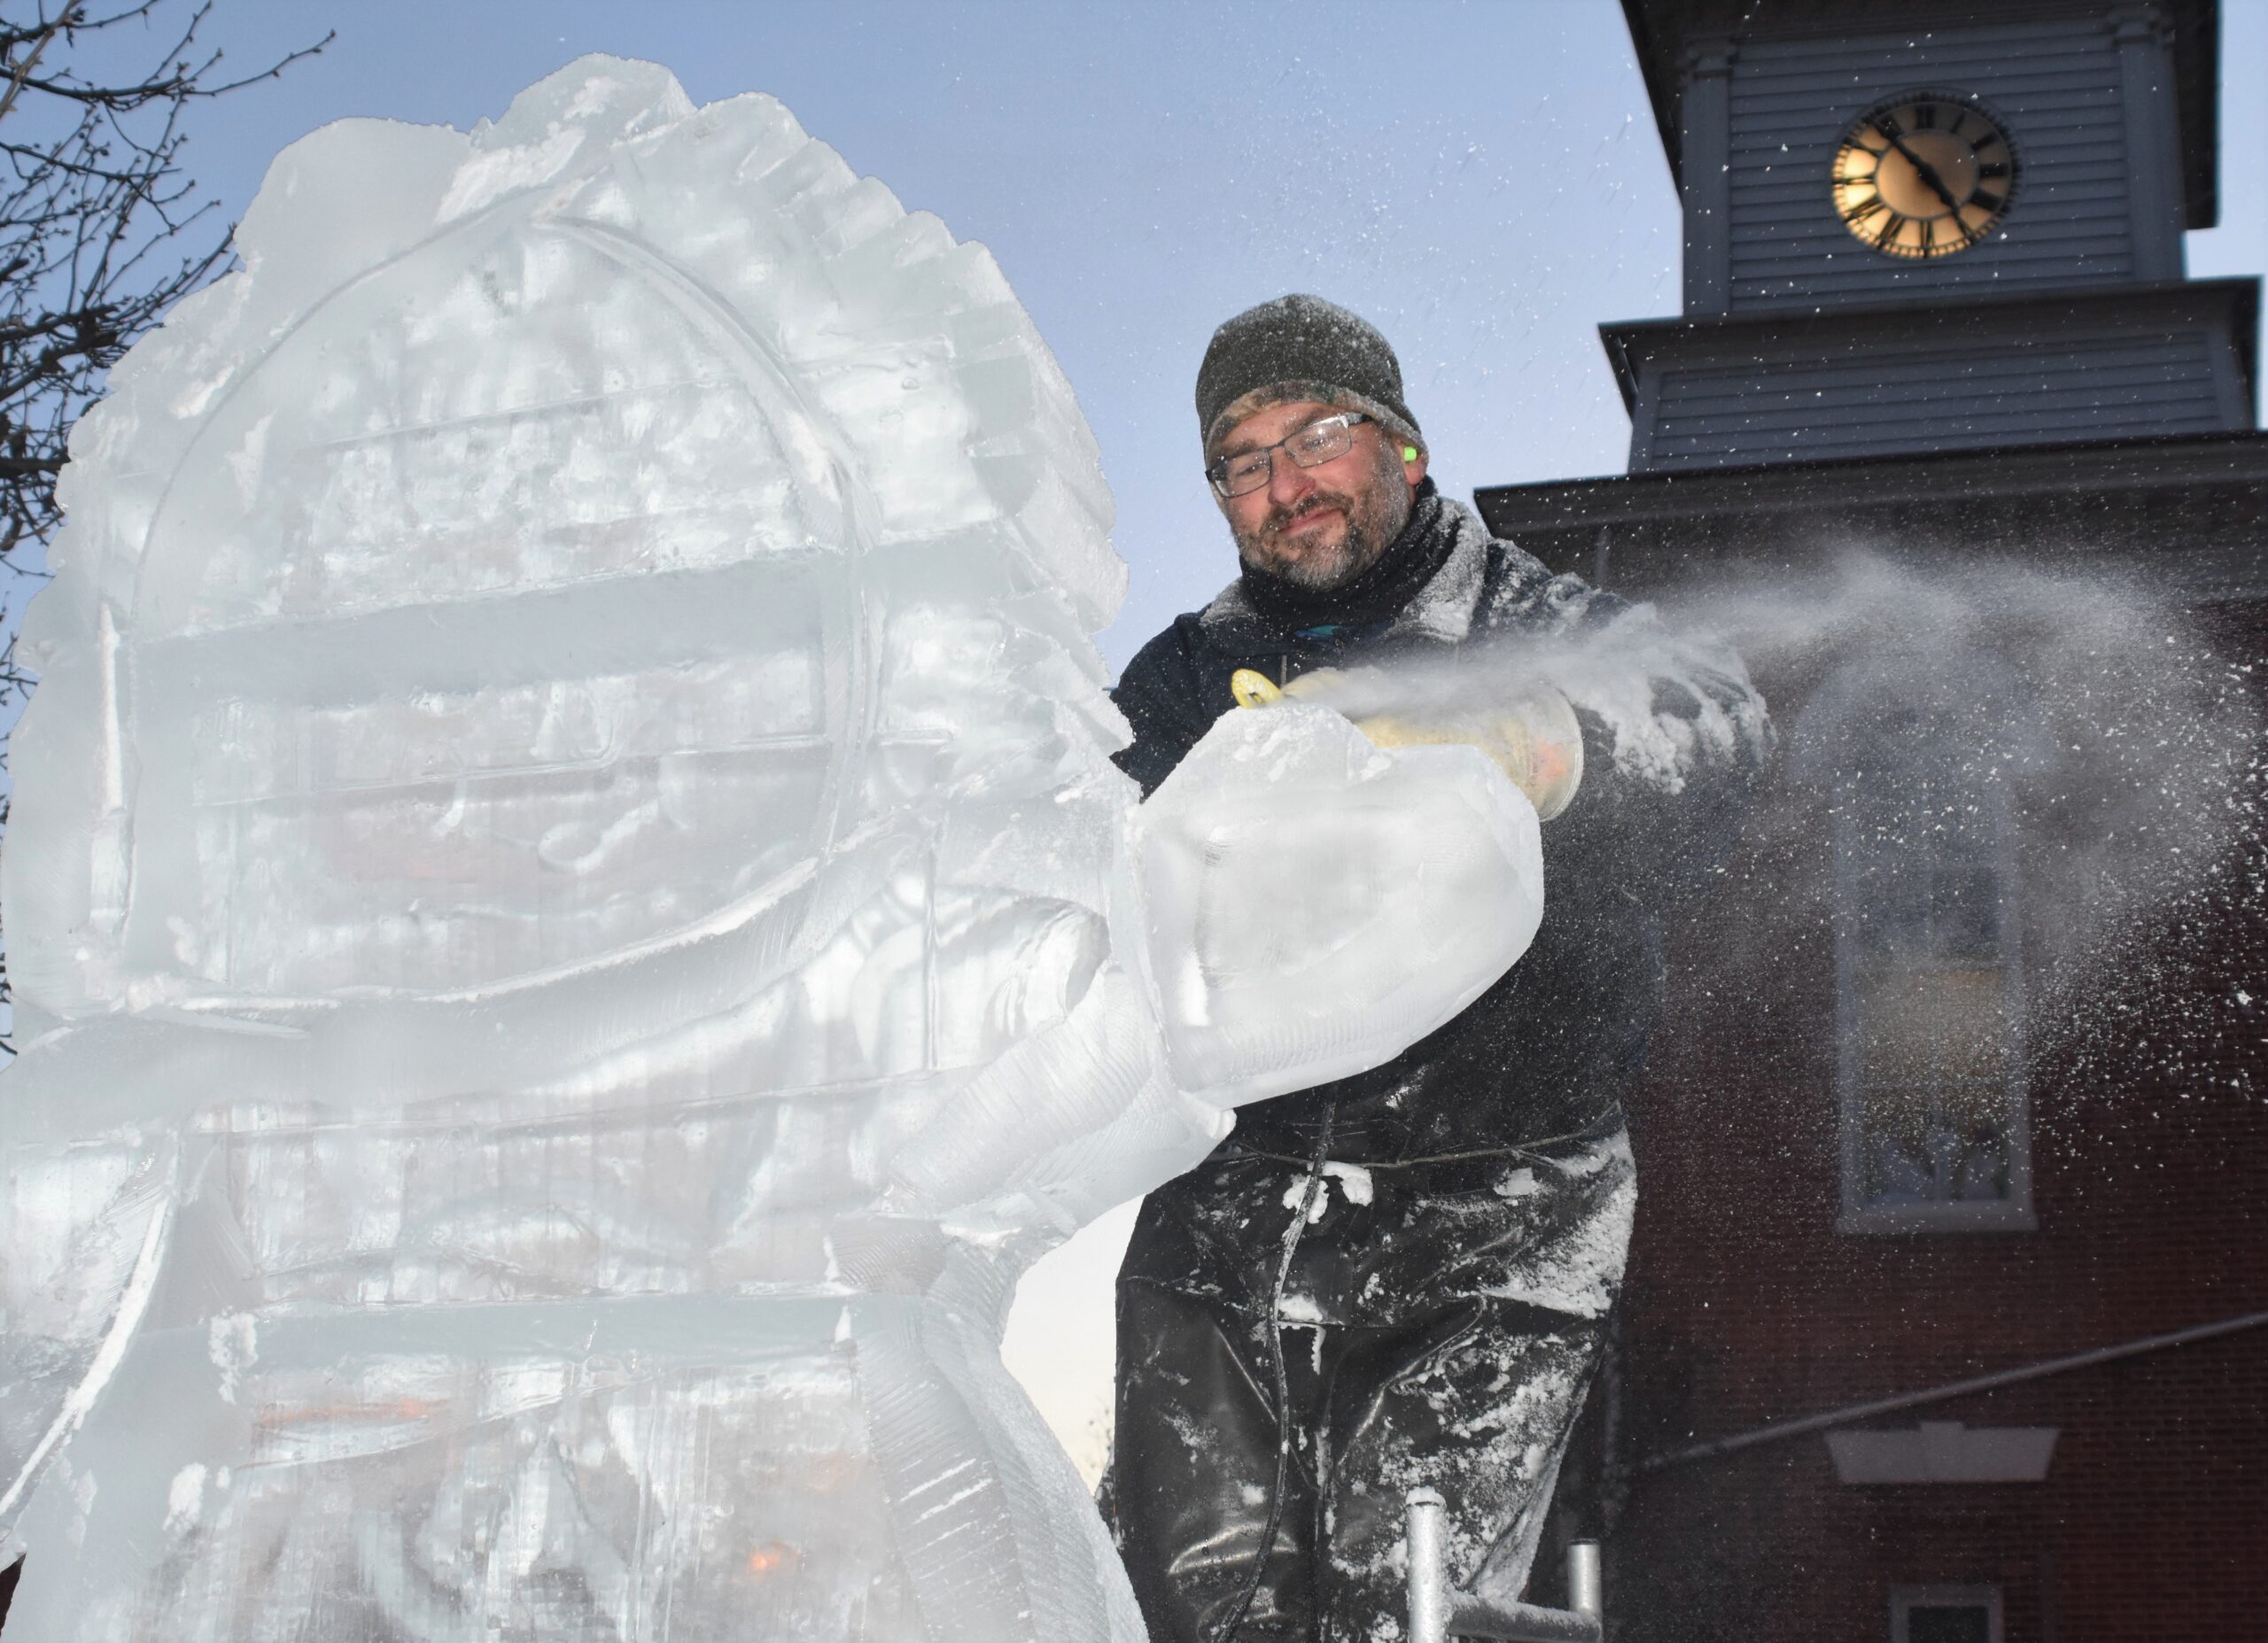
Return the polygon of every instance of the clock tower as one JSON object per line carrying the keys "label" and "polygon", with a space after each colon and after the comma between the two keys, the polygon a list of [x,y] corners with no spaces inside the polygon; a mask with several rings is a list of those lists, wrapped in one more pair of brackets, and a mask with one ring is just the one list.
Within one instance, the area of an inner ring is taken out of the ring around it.
{"label": "clock tower", "polygon": [[[2259,771],[2268,682],[2268,438],[2256,430],[2259,281],[2185,277],[2183,234],[2216,222],[2220,11],[2206,0],[1622,0],[1685,220],[1682,314],[1600,327],[1633,426],[1626,473],[1477,492],[1495,534],[1634,599],[1763,591],[1788,624],[1841,598],[1834,568],[1852,546],[1871,550],[1894,597],[1749,657],[1783,734],[1783,764],[1710,908],[1666,940],[1677,1003],[1631,1108],[1643,1186],[1617,1348],[1593,1401],[1596,1458],[1561,1496],[1562,1532],[1604,1534],[1609,1635],[1619,1643],[1881,1638],[1894,1643],[2018,1643],[2252,1635],[2268,1608],[2268,1047],[2254,1013],[2268,967],[2268,854],[2244,779],[2217,790],[2229,813],[2175,918],[2155,904],[2117,962],[2058,992],[2071,911],[2173,840],[2157,823],[2184,804],[2151,750],[2208,738],[2219,769]],[[2134,725],[2118,705],[2187,667],[2221,693],[2189,723]],[[2121,806],[2120,830],[2076,880],[2074,815]],[[2107,610],[2140,615],[2148,655],[2091,650]],[[2098,781],[2104,748],[2138,751],[2140,763]]]}
{"label": "clock tower", "polygon": [[1604,324],[1601,336],[1633,421],[1628,473],[1608,479],[1485,488],[1476,500],[1497,532],[1618,586],[1655,586],[1722,556],[1795,546],[1830,525],[1956,547],[2053,535],[2077,555],[2179,534],[2179,574],[2210,585],[2249,581],[2268,449],[2255,433],[2260,282],[2184,278],[2182,233],[2216,222],[2218,13],[2212,0],[1626,0],[1624,9],[1685,213],[1683,312],[1677,319]]}

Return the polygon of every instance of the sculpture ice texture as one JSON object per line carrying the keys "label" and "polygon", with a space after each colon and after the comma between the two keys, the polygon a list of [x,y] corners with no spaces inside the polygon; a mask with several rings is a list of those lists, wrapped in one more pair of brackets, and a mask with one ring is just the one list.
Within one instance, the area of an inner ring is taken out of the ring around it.
{"label": "sculpture ice texture", "polygon": [[1086,1218],[1190,1165],[1225,1130],[1225,1105],[1378,1059],[1442,1021],[1518,957],[1541,906],[1534,812],[1469,749],[1379,753],[1325,709],[1231,716],[1148,807],[1107,759],[1125,737],[1091,641],[1122,585],[1093,443],[1062,378],[989,257],[859,178],[760,95],[696,109],[657,67],[586,58],[473,133],[345,121],[282,155],[238,236],[245,263],[134,353],[74,439],[66,529],[24,635],[43,681],[19,732],[4,892],[22,1058],[0,1081],[0,1520],[29,1558],[8,1634],[43,1639],[1084,1639],[1141,1635],[1122,1576],[1076,1476],[997,1360],[1002,1312],[1023,1263]]}

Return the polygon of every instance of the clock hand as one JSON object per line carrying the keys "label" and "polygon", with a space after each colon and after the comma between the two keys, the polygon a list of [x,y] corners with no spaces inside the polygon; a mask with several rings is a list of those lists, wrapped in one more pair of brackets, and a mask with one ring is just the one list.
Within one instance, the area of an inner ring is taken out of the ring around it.
{"label": "clock hand", "polygon": [[1934,167],[1906,144],[1897,129],[1886,119],[1877,123],[1876,128],[1900,155],[1911,162],[1922,182],[1936,194],[1957,217],[1962,202],[1955,200]]}

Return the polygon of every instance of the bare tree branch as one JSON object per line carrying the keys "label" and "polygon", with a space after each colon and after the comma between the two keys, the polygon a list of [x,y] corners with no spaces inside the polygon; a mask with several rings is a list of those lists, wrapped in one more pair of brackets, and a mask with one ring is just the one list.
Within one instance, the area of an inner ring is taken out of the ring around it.
{"label": "bare tree branch", "polygon": [[[60,28],[59,25],[48,28],[31,41],[31,48],[10,76],[10,83],[4,97],[0,97],[0,119],[4,119],[13,109],[31,72]],[[67,5],[63,18],[67,20],[75,7]]]}
{"label": "bare tree branch", "polygon": [[[223,53],[199,42],[215,0],[0,0],[0,568],[14,577],[42,578],[45,545],[60,520],[54,495],[73,425],[104,391],[109,369],[180,300],[226,267],[229,233],[214,221],[219,207],[183,170],[184,114],[192,105],[274,78],[328,46],[333,36],[281,53],[253,72],[232,78],[222,72]],[[16,662],[12,617],[21,598],[11,595],[0,621],[0,725],[10,724],[33,683]],[[12,998],[0,956],[0,1005]],[[9,798],[0,787],[0,829],[4,829]],[[0,733],[0,781],[5,781],[6,740]],[[161,45],[134,50],[144,31]]]}

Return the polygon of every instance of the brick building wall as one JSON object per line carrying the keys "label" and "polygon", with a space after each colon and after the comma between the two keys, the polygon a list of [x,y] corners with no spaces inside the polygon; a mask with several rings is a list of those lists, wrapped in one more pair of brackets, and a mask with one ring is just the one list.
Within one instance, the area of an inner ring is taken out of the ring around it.
{"label": "brick building wall", "polygon": [[[1643,1183],[1611,1418],[1622,1463],[1767,1423],[2268,1309],[2268,934],[2258,826],[2190,895],[2131,932],[2067,996],[2037,1000],[2028,1068],[2034,1230],[1858,1235],[1837,1231],[1840,1189],[1829,799],[1781,781],[1757,818],[1724,894],[1671,939],[1674,1005],[1633,1117]],[[2000,1587],[2006,1643],[2253,1636],[2268,1613],[2268,1329],[2256,1329],[1882,1416],[1859,1426],[1911,1429],[1920,1421],[2059,1429],[2047,1479],[2034,1484],[1854,1485],[1838,1482],[1824,1438],[1815,1433],[1632,1476],[1608,1538],[1611,1634],[1620,1643],[1674,1639],[1887,1639],[1892,1585]],[[2268,612],[2242,605],[2198,613],[2230,662],[2268,677]],[[1814,681],[1761,679],[1784,725]]]}

